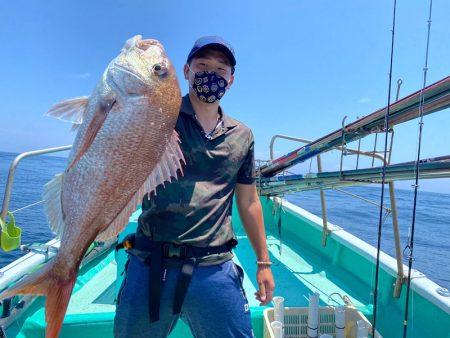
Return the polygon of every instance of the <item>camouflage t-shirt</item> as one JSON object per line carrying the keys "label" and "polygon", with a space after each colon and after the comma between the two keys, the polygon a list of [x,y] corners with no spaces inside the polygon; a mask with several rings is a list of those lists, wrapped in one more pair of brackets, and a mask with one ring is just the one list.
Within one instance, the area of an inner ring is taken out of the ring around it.
{"label": "camouflage t-shirt", "polygon": [[251,130],[241,123],[224,114],[220,107],[221,122],[208,138],[206,137],[201,126],[197,120],[188,95],[183,98],[176,129],[181,139],[181,148],[187,164],[183,167],[184,175],[173,181],[157,187],[156,192],[144,198],[142,205],[143,212],[139,218],[138,236],[145,236],[156,241],[165,241],[180,244],[187,244],[200,247],[219,246],[224,244],[234,237],[231,221],[232,203],[236,183],[247,184],[255,184],[254,147],[254,142]]}

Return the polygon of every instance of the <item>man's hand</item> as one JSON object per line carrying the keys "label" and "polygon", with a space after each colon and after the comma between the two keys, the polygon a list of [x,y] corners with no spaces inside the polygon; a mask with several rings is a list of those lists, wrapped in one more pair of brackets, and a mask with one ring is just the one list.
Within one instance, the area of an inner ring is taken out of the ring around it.
{"label": "man's hand", "polygon": [[269,266],[258,266],[256,277],[259,289],[255,294],[255,298],[260,301],[260,306],[268,304],[273,298],[273,293],[275,286],[271,270]]}

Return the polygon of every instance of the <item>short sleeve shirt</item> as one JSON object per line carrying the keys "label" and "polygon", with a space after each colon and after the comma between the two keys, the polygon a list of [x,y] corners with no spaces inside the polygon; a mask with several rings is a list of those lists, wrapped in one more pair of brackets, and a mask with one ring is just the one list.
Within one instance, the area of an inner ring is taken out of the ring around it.
{"label": "short sleeve shirt", "polygon": [[231,221],[232,204],[236,183],[245,184],[255,184],[254,142],[251,130],[241,123],[224,114],[220,107],[221,121],[208,139],[197,121],[188,94],[183,99],[176,127],[181,142],[180,146],[184,155],[186,163],[183,167],[183,175],[179,175],[178,179],[157,187],[156,191],[149,196],[144,198],[142,206],[143,211],[139,219],[138,235],[147,237],[156,241],[166,241],[179,244],[187,244],[200,247],[219,246],[224,244],[234,237]]}

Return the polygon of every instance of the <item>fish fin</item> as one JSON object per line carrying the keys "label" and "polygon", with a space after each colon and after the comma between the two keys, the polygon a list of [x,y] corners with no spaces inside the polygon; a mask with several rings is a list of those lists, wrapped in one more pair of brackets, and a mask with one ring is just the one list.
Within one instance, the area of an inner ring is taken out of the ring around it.
{"label": "fish fin", "polygon": [[71,122],[73,123],[72,130],[76,129],[82,124],[86,110],[87,105],[89,97],[85,96],[82,96],[62,101],[56,104],[46,113],[47,116],[51,116],[61,120]]}
{"label": "fish fin", "polygon": [[61,238],[65,226],[64,224],[61,197],[62,184],[63,178],[63,174],[58,174],[51,181],[46,184],[44,188],[43,199],[45,203],[44,207],[48,222],[51,230],[55,233],[57,238]]}
{"label": "fish fin", "polygon": [[15,295],[26,295],[46,296],[45,312],[47,325],[46,332],[46,338],[57,338],[60,331],[76,278],[76,274],[65,280],[61,280],[55,277],[53,273],[54,261],[52,261],[39,270],[27,276],[18,282],[13,286],[0,293],[0,299],[11,297]]}
{"label": "fish fin", "polygon": [[71,163],[68,166],[67,171],[69,171],[80,159],[88,150],[92,144],[99,131],[103,125],[115,101],[115,97],[112,97],[107,100],[105,99],[100,101],[95,109],[95,113],[91,120],[89,121],[89,125],[87,126],[86,131],[81,144]]}
{"label": "fish fin", "polygon": [[184,157],[179,145],[179,139],[178,134],[174,131],[164,153],[159,162],[154,168],[152,172],[141,187],[135,194],[128,204],[120,211],[112,223],[102,232],[97,236],[96,240],[101,241],[105,241],[114,237],[128,224],[130,217],[140,203],[145,194],[154,191],[159,184],[164,184],[165,181],[171,182],[172,176],[176,179],[178,175],[177,171],[180,170],[181,175],[183,175],[182,166],[181,162],[185,163]]}

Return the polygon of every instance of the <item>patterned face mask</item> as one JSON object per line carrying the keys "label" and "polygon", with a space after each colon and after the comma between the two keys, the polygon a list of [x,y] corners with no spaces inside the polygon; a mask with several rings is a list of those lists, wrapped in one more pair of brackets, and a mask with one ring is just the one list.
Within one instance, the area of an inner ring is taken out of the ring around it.
{"label": "patterned face mask", "polygon": [[226,79],[212,71],[201,71],[193,73],[195,74],[194,81],[192,87],[196,93],[200,100],[206,103],[213,103],[216,101],[221,99],[225,93],[228,83]]}

